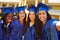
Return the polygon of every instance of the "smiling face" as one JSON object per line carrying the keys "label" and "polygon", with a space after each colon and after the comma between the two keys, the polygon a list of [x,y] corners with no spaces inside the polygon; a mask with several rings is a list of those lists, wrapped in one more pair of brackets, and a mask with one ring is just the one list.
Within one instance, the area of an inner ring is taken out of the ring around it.
{"label": "smiling face", "polygon": [[33,12],[29,12],[29,17],[30,21],[34,21],[35,19],[35,13]]}
{"label": "smiling face", "polygon": [[22,12],[19,12],[19,18],[23,20],[24,20],[25,16],[25,12],[24,11],[20,11]]}
{"label": "smiling face", "polygon": [[8,23],[10,23],[11,22],[13,18],[13,14],[11,13],[7,14],[7,15],[5,19],[5,22]]}
{"label": "smiling face", "polygon": [[38,14],[39,21],[40,19],[42,22],[46,22],[47,20],[47,15],[46,11],[39,11]]}

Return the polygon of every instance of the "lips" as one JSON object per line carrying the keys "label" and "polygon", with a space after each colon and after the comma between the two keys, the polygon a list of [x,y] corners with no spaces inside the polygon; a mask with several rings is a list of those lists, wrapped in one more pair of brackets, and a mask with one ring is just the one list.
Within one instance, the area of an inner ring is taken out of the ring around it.
{"label": "lips", "polygon": [[26,16],[22,16],[20,17],[24,17]]}
{"label": "lips", "polygon": [[43,19],[44,19],[44,17],[40,18]]}
{"label": "lips", "polygon": [[43,17],[40,18],[41,22],[42,21],[46,19]]}
{"label": "lips", "polygon": [[20,16],[23,17],[25,16]]}

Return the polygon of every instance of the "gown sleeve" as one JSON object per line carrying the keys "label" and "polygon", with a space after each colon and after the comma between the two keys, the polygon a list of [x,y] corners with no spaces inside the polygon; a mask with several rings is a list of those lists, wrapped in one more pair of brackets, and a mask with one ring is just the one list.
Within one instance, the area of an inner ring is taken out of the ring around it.
{"label": "gown sleeve", "polygon": [[51,25],[51,40],[58,40],[58,31],[56,29],[56,25],[57,21],[53,21]]}
{"label": "gown sleeve", "polygon": [[12,39],[15,40],[22,40],[23,31],[24,27],[24,25],[21,25],[18,20],[15,20],[15,21],[11,23],[12,30],[12,34],[10,35],[12,35]]}
{"label": "gown sleeve", "polygon": [[[43,38],[42,36],[43,40],[58,40],[58,31],[56,29],[56,23],[58,21],[55,20],[51,20],[47,22],[44,28],[43,33]],[[53,21],[57,21],[55,22]]]}
{"label": "gown sleeve", "polygon": [[0,40],[2,40],[2,27],[1,29],[2,22],[0,20]]}
{"label": "gown sleeve", "polygon": [[24,40],[38,40],[38,39],[35,34],[35,29],[33,25],[32,27],[28,27],[27,31],[24,35]]}

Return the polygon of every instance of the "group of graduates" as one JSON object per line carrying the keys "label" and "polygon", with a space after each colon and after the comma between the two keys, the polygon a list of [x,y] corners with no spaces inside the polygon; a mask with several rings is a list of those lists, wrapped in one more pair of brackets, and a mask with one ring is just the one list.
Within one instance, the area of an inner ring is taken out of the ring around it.
{"label": "group of graduates", "polygon": [[[60,36],[59,31],[60,31],[59,27],[60,27],[59,23],[60,21],[56,20],[57,19],[52,19],[49,13],[48,12],[51,8],[51,7],[47,5],[42,3],[38,3],[37,7],[36,7],[33,5],[32,5],[27,8],[28,12],[29,10],[28,17],[27,17],[25,12],[26,6],[14,7],[0,7],[1,11],[2,9],[3,16],[1,21],[0,22],[0,40],[60,40],[59,38]],[[14,13],[17,13],[17,19],[13,20],[13,17]],[[27,19],[27,20],[26,21],[26,19]]]}

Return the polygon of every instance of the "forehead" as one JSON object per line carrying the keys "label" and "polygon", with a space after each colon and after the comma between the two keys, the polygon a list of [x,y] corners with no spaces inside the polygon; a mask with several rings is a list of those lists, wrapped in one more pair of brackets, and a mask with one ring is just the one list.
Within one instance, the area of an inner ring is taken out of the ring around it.
{"label": "forehead", "polygon": [[41,13],[41,12],[44,13],[42,12],[46,13],[46,11],[43,10],[38,12]]}
{"label": "forehead", "polygon": [[10,13],[6,16],[14,16],[12,15],[14,14]]}
{"label": "forehead", "polygon": [[20,11],[19,13],[24,13],[24,11]]}
{"label": "forehead", "polygon": [[35,12],[31,11],[32,12],[28,12],[32,14],[33,12],[35,15]]}

